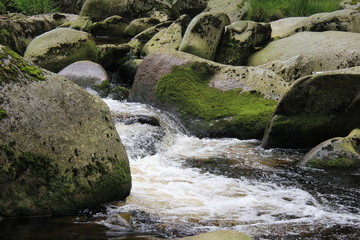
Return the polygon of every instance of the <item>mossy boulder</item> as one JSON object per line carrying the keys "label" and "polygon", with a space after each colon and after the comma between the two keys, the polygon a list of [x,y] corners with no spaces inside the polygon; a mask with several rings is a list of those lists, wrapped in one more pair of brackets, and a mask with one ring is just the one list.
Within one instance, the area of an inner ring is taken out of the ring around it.
{"label": "mossy boulder", "polygon": [[160,22],[156,19],[150,18],[139,18],[130,22],[129,24],[124,31],[124,33],[127,37],[128,36],[132,37],[145,30],[149,28],[158,24]]}
{"label": "mossy boulder", "polygon": [[121,86],[117,86],[111,89],[109,94],[108,97],[115,100],[124,100],[128,98],[129,94],[129,90],[126,88]]}
{"label": "mossy boulder", "polygon": [[176,239],[179,240],[252,240],[252,238],[247,235],[240,232],[232,231],[216,231],[214,232],[204,233],[189,237],[182,238]]}
{"label": "mossy boulder", "polygon": [[94,39],[89,33],[67,28],[59,28],[45,33],[35,38],[28,46],[24,55],[28,59],[38,65],[50,71],[57,72],[74,62],[84,60],[97,61],[98,58],[96,46]]}
{"label": "mossy boulder", "polygon": [[355,67],[354,69],[334,71],[305,77],[300,79],[293,83],[291,87],[281,100],[267,129],[262,145],[266,147],[299,148],[304,148],[313,147],[325,140],[338,136],[344,136],[353,129],[359,127],[360,123],[360,67]]}
{"label": "mossy boulder", "polygon": [[259,48],[263,47],[270,41],[271,35],[271,28],[270,24],[266,23],[258,23],[251,21],[237,21],[227,26],[216,57],[216,61],[222,63],[232,65],[243,65],[247,62],[247,58]]}
{"label": "mossy boulder", "polygon": [[119,70],[123,84],[127,84],[127,85],[131,86],[133,82],[138,68],[140,64],[143,60],[141,59],[130,59],[120,66]]}
{"label": "mossy boulder", "polygon": [[208,0],[207,8],[204,10],[207,12],[223,12],[228,15],[229,18],[231,22],[239,21],[244,19],[250,7],[250,1],[248,0],[236,0],[238,1],[230,0]]}
{"label": "mossy boulder", "polygon": [[200,137],[222,137],[257,138],[261,137],[277,103],[277,99],[286,91],[287,83],[271,71],[256,68],[240,67],[235,67],[219,64],[188,54],[176,51],[153,54],[146,57],[139,66],[129,98],[130,101],[136,101],[150,104],[173,113],[178,116],[186,128],[193,134]]}
{"label": "mossy boulder", "polygon": [[81,9],[83,4],[84,4],[85,0],[53,0],[53,3],[61,9],[58,9],[62,12],[66,13],[70,13],[77,14],[79,13]]}
{"label": "mossy boulder", "polygon": [[111,16],[102,21],[94,23],[91,32],[94,36],[113,36],[120,37],[124,35],[125,30],[128,25],[128,23],[126,19],[120,16]]}
{"label": "mossy boulder", "polygon": [[319,72],[352,67],[360,65],[360,45],[357,43],[360,42],[360,34],[356,33],[327,31],[329,32],[303,32],[297,33],[289,37],[271,42],[263,49],[251,55],[248,61],[248,65],[252,66],[256,66],[276,61],[285,61],[296,56],[301,56],[307,67],[306,72]]}
{"label": "mossy boulder", "polygon": [[[321,13],[315,14],[311,16],[303,18],[290,18],[290,20],[284,19],[279,20],[271,23],[273,31],[272,37],[277,38],[283,38],[289,36],[298,32],[309,31],[315,32],[332,31],[339,31],[360,33],[360,11],[345,9],[347,10],[341,10],[328,13]],[[284,23],[288,23],[286,27]],[[295,20],[301,20],[299,21],[293,21]],[[288,24],[293,22],[294,24]]]}
{"label": "mossy boulder", "polygon": [[330,139],[325,141],[321,143],[315,147],[305,155],[303,159],[299,162],[298,166],[305,166],[317,168],[360,168],[360,129],[354,129],[348,136],[344,137],[339,137]]}
{"label": "mossy boulder", "polygon": [[346,9],[359,10],[360,8],[360,1],[358,0],[344,0],[340,3],[340,7],[344,9]]}
{"label": "mossy boulder", "polygon": [[0,62],[2,71],[0,75],[0,108],[3,113],[0,122],[0,216],[11,217],[42,215],[65,215],[74,214],[80,210],[87,208],[99,207],[102,203],[123,199],[129,194],[131,186],[131,176],[127,156],[113,123],[108,107],[101,99],[89,93],[70,81],[59,75],[40,69],[7,48],[0,46]]}
{"label": "mossy boulder", "polygon": [[179,47],[179,51],[189,53],[206,59],[213,60],[215,59],[219,44],[224,31],[226,25],[230,24],[230,21],[226,14],[222,13],[202,13],[195,17],[190,23],[186,31]]}
{"label": "mossy boulder", "polygon": [[175,14],[169,5],[162,1],[158,0],[149,0],[145,1],[141,0],[120,0],[122,1],[114,0],[86,0],[80,12],[80,16],[89,16],[94,21],[99,21],[103,20],[108,17],[116,15],[124,17],[128,19],[133,19],[141,17],[146,17],[152,15],[154,12],[159,11],[171,16]]}
{"label": "mossy boulder", "polygon": [[77,19],[67,22],[59,26],[60,27],[65,28],[69,28],[81,31],[90,32],[93,26],[93,23],[89,17],[78,17]]}
{"label": "mossy boulder", "polygon": [[151,38],[144,46],[141,53],[145,56],[165,49],[178,50],[179,47],[186,29],[191,20],[188,15],[182,15],[167,28],[160,31]]}
{"label": "mossy boulder", "polygon": [[189,17],[194,17],[199,14],[206,9],[207,5],[207,0],[174,0],[172,6],[181,14],[185,14],[191,16]]}
{"label": "mossy boulder", "polygon": [[120,45],[112,44],[105,44],[101,45],[97,45],[96,47],[98,54],[98,63],[104,67],[106,69],[110,69],[108,70],[114,71],[122,64],[128,60],[130,56],[129,55],[131,51],[131,47],[127,44],[118,44]]}
{"label": "mossy boulder", "polygon": [[68,79],[80,86],[84,88],[90,88],[94,90],[101,90],[97,93],[102,97],[106,97],[110,90],[109,88],[106,92],[101,86],[105,85],[109,85],[110,81],[109,75],[103,67],[99,64],[89,61],[78,61],[66,67],[57,74],[63,76]]}
{"label": "mossy boulder", "polygon": [[0,43],[9,47],[13,50],[22,55],[25,51],[28,45],[35,37],[51,30],[67,22],[75,20],[78,16],[67,14],[60,14],[57,13],[53,14],[46,14],[28,17],[29,16],[18,15],[14,16],[10,15],[3,15],[0,21]]}

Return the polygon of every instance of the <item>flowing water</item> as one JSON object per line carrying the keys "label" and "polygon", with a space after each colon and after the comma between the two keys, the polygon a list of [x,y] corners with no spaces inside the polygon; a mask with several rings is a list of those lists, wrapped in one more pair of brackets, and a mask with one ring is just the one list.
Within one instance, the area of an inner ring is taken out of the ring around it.
{"label": "flowing water", "polygon": [[[301,159],[303,152],[277,149],[265,150],[259,147],[259,142],[255,140],[221,139],[200,139],[189,135],[184,128],[169,115],[147,105],[105,99],[115,119],[116,126],[129,157],[132,172],[133,184],[131,195],[126,199],[126,203],[113,203],[101,211],[86,212],[67,221],[60,219],[36,219],[22,225],[19,221],[7,221],[0,225],[0,232],[5,233],[6,239],[52,239],[61,236],[61,239],[135,239],[173,238],[191,235],[196,233],[220,230],[234,230],[243,232],[257,239],[360,239],[360,170],[335,172],[301,168],[296,168],[296,162]],[[37,229],[36,238],[31,237],[32,230],[39,225],[47,230],[41,235]],[[18,235],[8,233],[16,228]],[[30,237],[20,238],[25,235]]]}

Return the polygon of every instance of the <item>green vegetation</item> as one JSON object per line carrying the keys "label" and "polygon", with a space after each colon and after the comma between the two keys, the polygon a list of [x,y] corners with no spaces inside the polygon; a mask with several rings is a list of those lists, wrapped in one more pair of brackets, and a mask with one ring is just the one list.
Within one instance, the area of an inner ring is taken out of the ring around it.
{"label": "green vegetation", "polygon": [[0,110],[0,120],[1,120],[7,116],[7,112],[5,110],[1,109]]}
{"label": "green vegetation", "polygon": [[360,167],[360,162],[353,159],[345,158],[341,157],[343,158],[325,159],[320,160],[318,159],[312,159],[308,161],[307,166],[314,168],[347,168]]}
{"label": "green vegetation", "polygon": [[297,16],[308,16],[316,13],[325,12],[329,12],[337,10],[341,1],[337,0],[251,0],[251,9],[248,14],[248,19],[259,21],[264,21],[266,22],[276,20],[281,18]]}
{"label": "green vegetation", "polygon": [[360,2],[360,0],[353,0],[348,3],[351,5],[355,5]]}
{"label": "green vegetation", "polygon": [[207,64],[191,64],[193,65],[182,67],[175,67],[172,72],[163,76],[159,81],[155,89],[157,97],[165,104],[172,103],[177,107],[176,112],[180,113],[180,117],[189,127],[194,129],[202,134],[201,130],[203,130],[212,136],[230,136],[235,134],[240,138],[261,138],[265,128],[271,117],[276,105],[275,101],[264,99],[258,92],[243,92],[241,88],[227,91],[222,91],[208,86],[209,77],[212,75],[212,70]]}
{"label": "green vegetation", "polygon": [[44,13],[48,13],[57,11],[57,9],[55,4],[53,0],[0,0],[0,13],[15,12],[19,12],[27,15],[31,15]]}

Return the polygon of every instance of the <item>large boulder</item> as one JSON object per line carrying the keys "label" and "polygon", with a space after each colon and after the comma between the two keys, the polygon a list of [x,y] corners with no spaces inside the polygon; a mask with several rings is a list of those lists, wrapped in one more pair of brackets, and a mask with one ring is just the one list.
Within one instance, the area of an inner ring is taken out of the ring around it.
{"label": "large boulder", "polygon": [[109,69],[112,71],[116,71],[117,68],[122,64],[129,59],[131,50],[131,47],[127,44],[104,44],[100,45],[97,45],[96,47],[98,54],[98,63],[104,67],[104,68]]}
{"label": "large boulder", "polygon": [[137,18],[130,22],[130,23],[126,28],[124,32],[125,35],[128,36],[132,37],[145,30],[149,28],[158,24],[159,22],[159,20],[152,18]]}
{"label": "large boulder", "polygon": [[128,25],[128,23],[125,19],[125,18],[118,16],[111,16],[102,21],[98,22],[97,22],[92,26],[91,33],[95,36],[117,36],[115,37],[123,36],[125,30]]}
{"label": "large boulder", "polygon": [[204,10],[207,12],[222,12],[226,13],[229,17],[231,22],[239,21],[244,19],[246,15],[249,10],[251,1],[247,0],[236,0],[238,1],[230,0],[208,0],[208,4],[206,9]]}
{"label": "large boulder", "polygon": [[84,60],[97,61],[98,58],[96,46],[94,39],[90,34],[72,29],[66,28],[59,28],[45,33],[35,38],[28,46],[24,55],[28,59],[40,66],[50,71],[57,72],[74,62]]}
{"label": "large boulder", "polygon": [[272,71],[251,67],[238,67],[219,64],[196,56],[176,51],[151,54],[145,57],[138,68],[130,94],[129,100],[150,104],[173,113],[178,116],[184,125],[191,133],[200,137],[224,137],[255,138],[261,137],[275,107],[279,98],[286,92],[288,84]]}
{"label": "large boulder", "polygon": [[202,13],[195,17],[190,23],[186,31],[179,47],[179,51],[186,52],[206,59],[213,60],[215,59],[218,47],[226,25],[230,23],[229,19],[227,15],[223,13]]}
{"label": "large boulder", "polygon": [[216,231],[214,232],[204,233],[189,237],[182,238],[176,239],[179,240],[252,240],[252,238],[247,235],[240,232],[232,231]]}
{"label": "large boulder", "polygon": [[0,43],[9,47],[13,50],[20,54],[24,53],[28,45],[35,37],[51,30],[69,21],[75,20],[78,16],[67,14],[60,14],[57,13],[53,14],[47,14],[28,17],[29,16],[17,15],[12,16],[10,15],[4,15],[0,20]]}
{"label": "large boulder", "polygon": [[160,31],[151,38],[144,46],[142,50],[143,55],[149,55],[149,54],[161,51],[165,49],[178,50],[182,39],[186,29],[191,20],[188,15],[182,15],[167,28]]}
{"label": "large boulder", "polygon": [[168,15],[173,15],[174,13],[169,5],[162,1],[158,0],[146,0],[148,1],[138,0],[86,0],[80,12],[80,16],[89,16],[92,20],[96,21],[100,21],[108,17],[116,15],[124,17],[128,19],[133,19],[152,15],[155,11],[159,11],[163,12]]}
{"label": "large boulder", "polygon": [[293,83],[291,87],[281,100],[267,129],[262,145],[266,147],[301,148],[313,147],[325,140],[338,136],[344,136],[349,133],[352,129],[359,127],[360,123],[360,67],[356,67],[351,69],[323,73],[302,78]]}
{"label": "large boulder", "polygon": [[108,107],[101,99],[87,92],[70,81],[61,76],[38,68],[5,47],[0,47],[1,64],[0,81],[0,159],[0,215],[7,217],[12,217],[38,215],[64,215],[73,214],[83,209],[97,207],[106,202],[123,199],[129,194],[131,186],[130,171],[127,156],[113,123]]}
{"label": "large boulder", "polygon": [[207,6],[207,0],[175,0],[172,5],[180,14],[186,14],[192,17],[194,17],[204,11]]}
{"label": "large boulder", "polygon": [[[340,31],[353,32],[360,33],[360,12],[356,10],[341,10],[328,13],[321,13],[315,14],[309,17],[301,18],[297,18],[283,19],[270,23],[273,30],[273,38],[283,38],[291,35],[298,32],[309,31],[317,32],[330,31]],[[296,24],[288,24],[292,22]],[[287,22],[287,25],[283,24]]]}
{"label": "large boulder", "polygon": [[356,33],[328,31],[330,32],[300,32],[289,37],[271,42],[263,49],[250,56],[247,64],[251,66],[256,66],[279,60],[284,61],[296,56],[301,56],[303,61],[307,62],[306,66],[308,67],[307,72],[318,72],[352,67],[360,65],[360,45],[358,44],[360,41],[360,34]]}
{"label": "large boulder", "polygon": [[305,166],[319,168],[356,168],[360,167],[360,129],[354,129],[349,135],[345,137],[341,137],[333,138],[321,143],[306,154],[303,159],[299,162],[298,166]]}
{"label": "large boulder", "polygon": [[270,41],[271,35],[271,28],[270,24],[266,23],[258,23],[251,21],[238,21],[233,23],[226,27],[225,33],[222,41],[219,48],[218,53],[216,57],[216,61],[222,63],[232,65],[244,65],[250,55],[256,51],[256,48],[260,48],[266,45]]}

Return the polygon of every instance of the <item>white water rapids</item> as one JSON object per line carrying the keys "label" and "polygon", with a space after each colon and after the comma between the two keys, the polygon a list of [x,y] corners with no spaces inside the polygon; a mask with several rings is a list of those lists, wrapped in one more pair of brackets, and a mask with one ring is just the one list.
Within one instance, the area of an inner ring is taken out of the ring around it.
{"label": "white water rapids", "polygon": [[189,166],[188,162],[206,165],[209,160],[225,164],[229,164],[229,168],[238,168],[248,172],[255,171],[269,173],[276,172],[276,165],[288,165],[298,160],[290,154],[279,153],[274,161],[274,150],[264,150],[258,147],[258,142],[254,140],[243,141],[235,139],[201,139],[186,135],[180,126],[167,115],[162,113],[158,110],[143,104],[122,102],[105,99],[115,119],[139,115],[153,116],[159,119],[160,126],[139,123],[127,124],[122,121],[116,121],[116,126],[129,157],[131,168],[133,184],[131,194],[126,200],[126,204],[118,207],[113,206],[108,208],[108,214],[138,210],[149,214],[165,224],[176,224],[181,223],[190,224],[186,229],[193,232],[226,229],[237,230],[248,234],[253,237],[288,234],[297,235],[312,228],[323,228],[334,225],[343,225],[360,226],[360,218],[358,213],[333,207],[325,201],[319,201],[308,192],[294,186],[284,186],[275,180],[271,181],[245,176],[230,177],[225,174],[211,173],[203,168]]}

